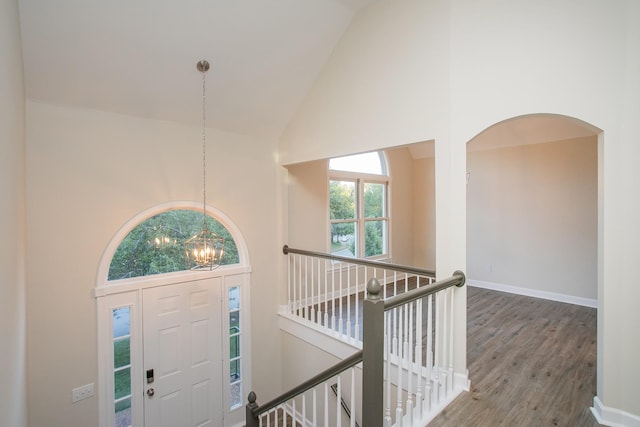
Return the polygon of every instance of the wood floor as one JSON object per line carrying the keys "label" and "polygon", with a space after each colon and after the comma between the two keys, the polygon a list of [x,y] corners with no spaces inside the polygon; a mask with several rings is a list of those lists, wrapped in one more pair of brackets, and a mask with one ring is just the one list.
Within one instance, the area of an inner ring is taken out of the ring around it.
{"label": "wood floor", "polygon": [[467,360],[472,391],[462,394],[428,425],[433,426],[479,427],[488,426],[554,426],[585,427],[598,426],[589,409],[596,391],[596,309],[476,288],[468,287]]}

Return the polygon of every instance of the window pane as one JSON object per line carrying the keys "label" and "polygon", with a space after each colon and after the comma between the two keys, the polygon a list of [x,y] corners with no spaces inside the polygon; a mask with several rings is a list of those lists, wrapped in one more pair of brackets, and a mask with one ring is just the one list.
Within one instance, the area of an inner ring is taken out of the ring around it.
{"label": "window pane", "polygon": [[351,219],[356,218],[356,198],[355,182],[349,181],[330,181],[330,193],[329,197],[330,201],[330,220]]}
{"label": "window pane", "polygon": [[229,314],[230,334],[236,334],[240,332],[240,322],[239,313],[238,311],[234,311]]}
{"label": "window pane", "polygon": [[236,383],[231,385],[230,394],[230,403],[231,409],[241,406],[243,402],[242,399],[242,394],[241,383]]}
{"label": "window pane", "polygon": [[[203,223],[203,211],[191,210],[172,210],[163,212],[144,221],[135,227],[120,243],[111,261],[107,280],[114,280],[187,270],[190,269],[184,248],[184,243],[201,230]],[[224,253],[221,264],[225,265],[239,263],[239,256],[235,242],[226,228],[214,218],[207,216],[206,221],[209,229],[225,239]]]}
{"label": "window pane", "polygon": [[384,254],[384,249],[386,246],[385,238],[386,234],[386,220],[379,220],[377,221],[367,221],[365,224],[365,256],[367,257],[380,255]]}
{"label": "window pane", "polygon": [[233,383],[241,379],[241,364],[239,359],[237,359],[230,362],[230,382]]}
{"label": "window pane", "polygon": [[330,159],[329,168],[333,170],[339,170],[346,171],[381,175],[385,173],[383,169],[379,152],[374,152],[370,153],[366,153]]}
{"label": "window pane", "polygon": [[345,222],[343,223],[337,223],[331,224],[331,253],[335,255],[349,257],[355,257],[357,252],[357,241],[356,222]]}
{"label": "window pane", "polygon": [[385,215],[384,196],[384,184],[376,183],[364,183],[364,210],[365,218],[376,218],[387,216]]}
{"label": "window pane", "polygon": [[240,337],[239,335],[235,335],[230,337],[230,358],[236,358],[240,356]]}
{"label": "window pane", "polygon": [[125,369],[121,370],[114,373],[114,394],[116,400],[131,395],[131,379],[130,368]]}
{"label": "window pane", "polygon": [[130,364],[130,338],[126,338],[120,339],[114,341],[114,368],[116,369]]}
{"label": "window pane", "polygon": [[117,308],[112,310],[113,320],[113,337],[116,338],[130,335],[130,306]]}
{"label": "window pane", "polygon": [[127,398],[115,403],[115,427],[127,427],[132,425],[131,402],[131,398]]}
{"label": "window pane", "polygon": [[240,307],[240,291],[239,287],[233,287],[229,289],[229,310],[238,310]]}

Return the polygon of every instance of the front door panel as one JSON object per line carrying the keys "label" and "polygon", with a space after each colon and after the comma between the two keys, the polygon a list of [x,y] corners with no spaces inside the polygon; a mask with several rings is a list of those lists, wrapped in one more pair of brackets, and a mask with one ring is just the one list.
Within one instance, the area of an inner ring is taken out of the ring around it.
{"label": "front door panel", "polygon": [[143,290],[143,334],[144,372],[150,373],[153,369],[153,378],[145,377],[145,426],[150,427],[223,426],[222,393],[222,330],[220,278],[212,278]]}

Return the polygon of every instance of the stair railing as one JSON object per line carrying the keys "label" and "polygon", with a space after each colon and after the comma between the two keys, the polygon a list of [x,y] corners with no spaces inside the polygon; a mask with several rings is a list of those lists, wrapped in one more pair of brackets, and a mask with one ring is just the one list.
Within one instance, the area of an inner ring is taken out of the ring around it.
{"label": "stair railing", "polygon": [[386,299],[417,287],[429,285],[435,281],[435,271],[381,261],[338,256],[325,253],[292,248],[285,245],[282,252],[288,256],[287,303],[285,310],[287,314],[302,322],[309,322],[329,335],[336,336],[354,345],[360,345],[362,332],[362,316],[360,312],[365,295],[365,286],[370,278],[375,277],[383,284],[382,298]]}
{"label": "stair railing", "polygon": [[[341,425],[340,414],[336,414],[336,423],[329,423],[327,404],[328,380],[336,378],[340,386],[340,374],[351,368],[350,406],[353,412],[360,410],[362,425],[369,427],[421,425],[434,407],[445,401],[453,390],[453,286],[464,286],[465,275],[457,270],[451,277],[408,291],[385,300],[383,287],[375,277],[369,279],[366,288],[368,295],[363,304],[363,321],[362,350],[340,362],[286,393],[262,405],[257,405],[255,392],[249,394],[246,410],[246,427],[270,426],[269,411],[275,411],[274,416],[277,420],[279,407],[285,422],[277,425],[326,425]],[[316,387],[324,382],[324,424],[317,424]],[[355,401],[354,366],[362,361],[362,402]],[[311,415],[307,415],[307,399],[302,393],[313,390]],[[350,425],[355,427],[355,414],[351,414]],[[302,410],[296,410],[296,397]],[[341,401],[340,387],[337,400]]]}
{"label": "stair railing", "polygon": [[[359,350],[352,355],[281,395],[262,405],[256,404],[257,396],[253,391],[249,393],[246,408],[246,427],[263,427],[271,424],[271,419],[274,419],[273,426],[288,425],[295,426],[299,425],[306,426],[310,424],[314,426],[318,425],[319,416],[325,420],[325,425],[339,425],[340,421],[336,423],[329,423],[330,415],[328,409],[328,393],[330,380],[336,380],[337,387],[336,392],[337,399],[341,401],[342,391],[340,374],[351,369],[351,382],[350,387],[351,401],[355,402],[355,381],[354,366],[363,361],[363,351]],[[323,401],[325,405],[318,405],[318,399],[316,387],[324,385],[323,391],[324,396]],[[307,417],[307,399],[303,394],[312,389],[311,406]],[[339,421],[341,415],[341,405],[338,404],[335,416]],[[296,410],[296,397],[300,403],[301,411]],[[318,414],[318,409],[322,410],[322,414]],[[354,427],[356,418],[352,418]]]}

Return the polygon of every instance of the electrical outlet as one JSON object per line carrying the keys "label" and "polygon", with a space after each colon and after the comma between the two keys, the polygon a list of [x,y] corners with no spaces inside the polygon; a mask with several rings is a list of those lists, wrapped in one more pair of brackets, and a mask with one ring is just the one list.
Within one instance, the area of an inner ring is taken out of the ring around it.
{"label": "electrical outlet", "polygon": [[90,383],[72,390],[72,403],[94,396],[94,384]]}

